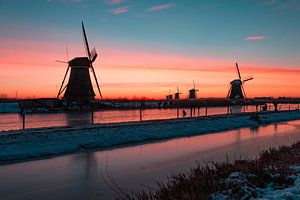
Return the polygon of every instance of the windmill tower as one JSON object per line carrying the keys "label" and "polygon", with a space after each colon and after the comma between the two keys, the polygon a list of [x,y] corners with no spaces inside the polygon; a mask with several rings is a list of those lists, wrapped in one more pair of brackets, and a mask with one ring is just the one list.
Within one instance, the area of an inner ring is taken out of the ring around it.
{"label": "windmill tower", "polygon": [[193,88],[189,90],[188,100],[189,99],[197,99],[197,93],[198,91],[195,86],[195,82],[193,80]]}
{"label": "windmill tower", "polygon": [[[88,42],[83,22],[82,23],[82,28],[84,40],[84,44],[87,55],[87,57],[77,57],[65,63],[69,63],[61,85],[58,93],[57,98],[59,98],[64,91],[63,99],[67,101],[84,102],[88,102],[94,100],[95,94],[93,88],[89,71],[90,69],[92,72],[101,98],[102,100],[102,96],[94,68],[92,64],[97,58],[97,53],[95,47],[90,51]],[[70,71],[69,81],[65,86],[65,80],[69,71]]]}
{"label": "windmill tower", "polygon": [[252,80],[253,78],[252,76],[248,77],[247,77],[244,79],[242,79],[239,69],[238,63],[236,63],[236,67],[238,76],[238,79],[236,79],[230,82],[230,88],[228,92],[227,98],[230,99],[242,99],[246,98],[245,90],[244,89],[243,84],[248,81]]}
{"label": "windmill tower", "polygon": [[173,99],[173,95],[171,94],[171,90],[170,90],[168,95],[166,95],[166,100],[172,100]]}
{"label": "windmill tower", "polygon": [[179,89],[177,85],[177,91],[174,95],[174,99],[177,100],[181,99],[180,98],[180,94],[183,94],[179,92]]}

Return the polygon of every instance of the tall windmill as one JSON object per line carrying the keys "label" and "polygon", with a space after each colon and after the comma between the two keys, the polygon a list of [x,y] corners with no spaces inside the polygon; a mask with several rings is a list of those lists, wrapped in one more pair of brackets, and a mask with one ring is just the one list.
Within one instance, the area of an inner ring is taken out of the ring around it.
{"label": "tall windmill", "polygon": [[181,99],[180,98],[180,94],[183,94],[179,92],[179,89],[177,85],[177,91],[174,95],[174,99],[177,100]]}
{"label": "tall windmill", "polygon": [[188,100],[189,99],[196,99],[197,97],[197,93],[198,91],[195,86],[195,82],[193,80],[193,88],[189,90]]}
{"label": "tall windmill", "polygon": [[[82,23],[82,28],[84,40],[84,44],[87,55],[87,57],[77,57],[67,62],[68,66],[61,85],[58,93],[57,98],[59,98],[64,91],[63,99],[67,101],[89,101],[94,99],[95,95],[92,84],[90,76],[89,70],[91,70],[93,74],[98,90],[99,94],[102,100],[102,95],[95,72],[94,68],[92,64],[97,59],[97,53],[94,47],[90,52],[90,50],[85,30],[83,22]],[[69,71],[70,71],[69,81],[65,86],[65,80]]]}
{"label": "tall windmill", "polygon": [[252,76],[242,79],[239,68],[238,63],[236,63],[236,67],[238,76],[238,79],[236,79],[230,82],[230,88],[228,92],[227,98],[230,99],[242,99],[246,98],[245,90],[244,89],[243,84],[248,81],[252,80],[253,78]]}

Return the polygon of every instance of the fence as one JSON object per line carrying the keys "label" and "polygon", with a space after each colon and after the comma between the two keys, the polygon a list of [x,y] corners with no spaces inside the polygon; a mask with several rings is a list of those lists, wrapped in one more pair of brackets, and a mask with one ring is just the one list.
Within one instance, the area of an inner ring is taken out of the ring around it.
{"label": "fence", "polygon": [[[242,107],[211,107],[189,108],[160,109],[148,109],[126,110],[110,110],[90,112],[74,113],[64,113],[24,114],[20,115],[15,113],[11,114],[0,115],[0,131],[24,129],[29,128],[51,127],[58,126],[67,126],[82,125],[104,123],[126,122],[167,119],[176,118],[188,117],[209,116],[241,112],[257,112],[262,110],[261,106],[246,106]],[[292,110],[299,109],[299,104],[283,104],[278,106],[278,110]],[[276,109],[271,104],[267,107],[269,111]]]}

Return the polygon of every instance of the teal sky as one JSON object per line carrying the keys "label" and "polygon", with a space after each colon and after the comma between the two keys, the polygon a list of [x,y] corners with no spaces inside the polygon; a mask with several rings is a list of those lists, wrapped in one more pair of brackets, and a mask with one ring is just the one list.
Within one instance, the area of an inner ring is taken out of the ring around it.
{"label": "teal sky", "polygon": [[[67,43],[76,43],[81,35],[79,22],[84,21],[87,27],[89,37],[99,37],[102,45],[107,47],[176,54],[194,57],[198,55],[213,57],[220,59],[234,59],[263,64],[271,64],[293,66],[298,66],[300,59],[299,55],[300,49],[300,1],[294,0],[172,0],[60,0],[28,0],[24,1],[14,0],[0,0],[0,7],[1,39],[9,38],[13,39],[18,38],[40,41],[53,41]],[[260,40],[247,40],[246,37],[261,36]]]}

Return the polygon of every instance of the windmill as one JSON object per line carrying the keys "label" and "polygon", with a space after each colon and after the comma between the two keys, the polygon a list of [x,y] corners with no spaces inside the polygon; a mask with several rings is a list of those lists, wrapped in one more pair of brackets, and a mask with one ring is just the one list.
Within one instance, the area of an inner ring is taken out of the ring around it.
{"label": "windmill", "polygon": [[181,99],[180,98],[180,94],[183,94],[179,92],[179,89],[177,85],[177,91],[174,95],[174,99],[177,100]]}
{"label": "windmill", "polygon": [[170,90],[168,95],[166,95],[166,100],[172,100],[173,99],[173,95],[171,94],[171,90]]}
{"label": "windmill", "polygon": [[[102,100],[102,96],[94,68],[92,64],[97,59],[97,53],[95,47],[90,51],[88,42],[83,22],[82,23],[82,28],[84,40],[84,44],[87,55],[87,57],[77,57],[67,62],[63,62],[68,64],[68,66],[58,93],[57,98],[59,98],[64,91],[63,99],[67,101],[82,101],[86,102],[87,101],[94,100],[95,94],[92,84],[89,71],[90,70],[92,71],[97,87],[99,94]],[[65,86],[65,80],[69,71],[70,71],[69,81]],[[61,60],[57,62],[62,62]],[[68,57],[68,50],[67,55]]]}
{"label": "windmill", "polygon": [[251,76],[247,77],[243,79],[242,78],[239,69],[238,63],[236,63],[236,67],[238,76],[238,79],[236,79],[230,82],[230,88],[228,92],[227,98],[230,99],[242,99],[246,98],[245,90],[244,89],[243,84],[248,81],[252,80],[254,78]]}
{"label": "windmill", "polygon": [[195,86],[195,82],[193,80],[193,88],[189,90],[188,100],[189,99],[196,99],[197,97],[197,91],[198,91]]}

